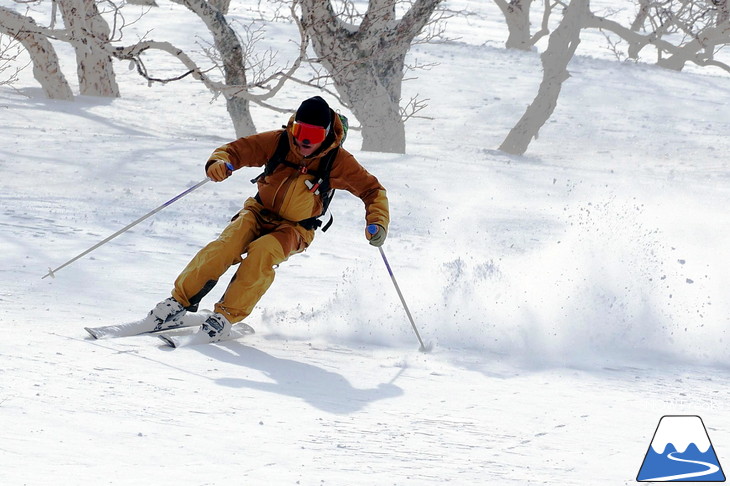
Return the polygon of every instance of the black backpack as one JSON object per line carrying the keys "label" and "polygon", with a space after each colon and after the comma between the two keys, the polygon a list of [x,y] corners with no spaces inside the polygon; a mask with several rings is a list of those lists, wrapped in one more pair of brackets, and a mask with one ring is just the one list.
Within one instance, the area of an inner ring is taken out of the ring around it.
{"label": "black backpack", "polygon": [[[307,170],[306,174],[312,174],[317,178],[315,183],[307,182],[310,192],[321,195],[323,206],[321,214],[298,222],[303,227],[310,230],[322,227],[323,232],[327,231],[333,222],[332,214],[325,225],[320,219],[327,211],[334,194],[335,190],[330,187],[329,178],[333,163],[337,156],[340,147],[345,140],[349,126],[347,118],[343,115],[335,114],[340,118],[344,131],[343,138],[339,145],[328,152],[322,159],[318,170]],[[302,167],[287,161],[286,156],[290,149],[287,131],[285,129],[280,135],[277,147],[272,157],[266,164],[263,172],[250,181],[256,184],[260,179],[273,173],[281,163],[301,171]],[[258,193],[255,198],[260,202]]]}

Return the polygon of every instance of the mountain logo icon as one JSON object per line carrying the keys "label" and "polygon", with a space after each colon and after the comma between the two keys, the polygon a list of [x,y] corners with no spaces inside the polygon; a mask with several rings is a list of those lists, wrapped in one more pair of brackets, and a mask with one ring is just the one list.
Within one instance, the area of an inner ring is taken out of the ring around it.
{"label": "mountain logo icon", "polygon": [[695,415],[669,415],[661,417],[637,477],[637,482],[681,482],[685,481],[702,482],[724,482],[726,478],[717,457],[702,419]]}

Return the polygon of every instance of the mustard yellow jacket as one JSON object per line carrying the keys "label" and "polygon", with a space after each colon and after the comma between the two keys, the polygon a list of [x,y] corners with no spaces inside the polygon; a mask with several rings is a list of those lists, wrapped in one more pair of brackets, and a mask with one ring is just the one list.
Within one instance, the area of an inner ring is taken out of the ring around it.
{"label": "mustard yellow jacket", "polygon": [[[264,208],[289,221],[296,222],[321,215],[322,209],[322,199],[305,185],[305,181],[316,182],[316,176],[306,171],[317,171],[324,155],[340,145],[345,131],[338,116],[334,116],[333,128],[320,149],[310,157],[303,157],[294,143],[290,128],[294,120],[292,115],[285,130],[270,131],[241,138],[217,148],[211,156],[206,167],[216,160],[222,160],[231,164],[236,169],[244,167],[262,167],[274,156],[280,136],[288,136],[290,150],[285,160],[304,169],[299,169],[280,163],[272,174],[261,178],[257,182],[260,201]],[[330,187],[339,190],[346,190],[362,200],[365,204],[367,224],[378,224],[387,230],[389,222],[389,208],[385,189],[374,176],[359,164],[352,154],[340,146],[330,172]]]}

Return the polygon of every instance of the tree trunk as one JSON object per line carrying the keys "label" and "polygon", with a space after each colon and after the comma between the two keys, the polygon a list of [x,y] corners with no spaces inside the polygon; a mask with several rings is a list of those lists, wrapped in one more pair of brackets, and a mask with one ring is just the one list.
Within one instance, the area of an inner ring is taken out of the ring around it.
{"label": "tree trunk", "polygon": [[564,16],[560,24],[550,36],[547,49],[541,56],[543,68],[543,78],[536,97],[519,121],[504,140],[499,149],[511,154],[523,155],[532,139],[537,137],[539,130],[549,118],[555,109],[563,82],[570,77],[567,66],[580,42],[580,33],[583,19],[588,15],[588,0],[571,0],[570,4],[565,11]]}
{"label": "tree trunk", "polygon": [[245,98],[238,96],[226,96],[226,102],[227,110],[234,126],[235,133],[237,138],[248,136],[256,133],[256,127],[251,116],[250,109],[250,102]]}
{"label": "tree trunk", "polygon": [[[673,50],[669,57],[660,59],[656,64],[664,68],[679,71],[683,69],[687,62],[693,61],[699,64],[704,60],[711,59],[714,54],[714,46],[727,43],[730,33],[730,23],[727,22],[718,26],[714,26],[703,31],[701,36],[695,38],[691,41]],[[704,50],[704,55],[699,53]]]}
{"label": "tree trunk", "polygon": [[415,0],[402,18],[396,21],[396,0],[369,0],[367,11],[357,29],[338,18],[335,14],[330,1],[312,0],[301,0],[302,16],[302,26],[312,39],[312,44],[320,62],[332,77],[335,87],[345,104],[362,124],[363,145],[362,150],[393,153],[405,153],[406,147],[404,122],[401,116],[400,104],[402,80],[405,67],[405,57],[414,38],[422,31],[441,0]]}
{"label": "tree trunk", "polygon": [[717,8],[716,26],[719,27],[730,21],[730,5],[728,5],[728,0],[717,0],[714,2]]}
{"label": "tree trunk", "polygon": [[631,31],[638,32],[644,25],[649,15],[650,11],[651,4],[651,0],[639,0],[639,11],[630,28]]}
{"label": "tree trunk", "polygon": [[[405,127],[400,111],[400,93],[402,81],[402,64],[399,77],[389,77],[373,72],[373,66],[364,63],[359,65],[357,69],[351,69],[353,74],[349,76],[339,75],[335,77],[335,87],[362,125],[362,134],[363,140],[361,150],[368,151],[403,154],[406,150]],[[351,83],[345,80],[352,79]]]}
{"label": "tree trunk", "polygon": [[673,54],[666,58],[661,58],[657,60],[657,65],[663,68],[681,72],[691,56],[693,58],[696,53],[696,49],[687,49],[681,48],[680,52]]}
{"label": "tree trunk", "polygon": [[[349,103],[353,113],[362,125],[362,133],[363,141],[361,149],[367,151],[393,153],[405,153],[405,127],[400,113],[399,98],[395,98],[384,88],[383,84],[374,79],[369,69],[357,69],[347,76],[352,82],[345,84],[336,83],[336,88]],[[392,82],[400,87],[400,78]]]}
{"label": "tree trunk", "polygon": [[530,8],[533,0],[511,0],[509,3],[505,0],[494,0],[504,15],[508,28],[508,38],[504,46],[509,49],[530,50],[533,44],[532,42],[530,28]]}
{"label": "tree trunk", "polygon": [[94,0],[58,0],[66,28],[70,35],[70,42],[75,50],[77,63],[77,73],[79,82],[80,94],[89,96],[112,97],[120,97],[120,92],[115,77],[112,58],[102,47],[110,42],[110,30],[107,23],[99,13]]}
{"label": "tree trunk", "polygon": [[[715,21],[715,28],[722,30],[727,31],[728,25],[730,25],[730,7],[728,4],[728,0],[712,0],[717,10]],[[714,56],[717,43],[708,40],[704,48],[707,58],[713,58]]]}
{"label": "tree trunk", "polygon": [[225,15],[226,13],[227,15],[230,7],[231,0],[209,0],[210,5],[217,9],[218,10]]}
{"label": "tree trunk", "polygon": [[247,81],[244,55],[244,51],[234,31],[227,22],[222,12],[212,6],[205,0],[172,0],[186,7],[197,15],[204,22],[214,38],[214,44],[220,55],[226,84],[230,89],[222,92],[226,99],[228,113],[232,120],[237,138],[256,133],[256,128],[250,113],[250,101],[246,98],[247,88]]}
{"label": "tree trunk", "polygon": [[73,93],[67,81],[60,68],[59,61],[53,46],[45,36],[32,32],[36,24],[32,18],[23,16],[10,9],[0,6],[0,32],[18,40],[29,53],[33,66],[33,74],[48,98],[71,101],[74,99]]}

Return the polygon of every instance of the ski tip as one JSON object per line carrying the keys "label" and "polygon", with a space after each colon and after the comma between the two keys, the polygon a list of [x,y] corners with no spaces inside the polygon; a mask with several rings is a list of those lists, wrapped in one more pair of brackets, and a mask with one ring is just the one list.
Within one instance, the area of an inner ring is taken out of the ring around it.
{"label": "ski tip", "polygon": [[245,334],[255,334],[255,329],[249,325],[245,323],[241,323],[240,325],[241,327],[241,331]]}
{"label": "ski tip", "polygon": [[177,346],[173,339],[170,337],[163,334],[158,335],[158,337],[167,345],[173,348],[176,348]]}
{"label": "ski tip", "polygon": [[92,338],[97,339],[99,338],[94,329],[89,327],[85,327],[84,329],[90,334]]}

